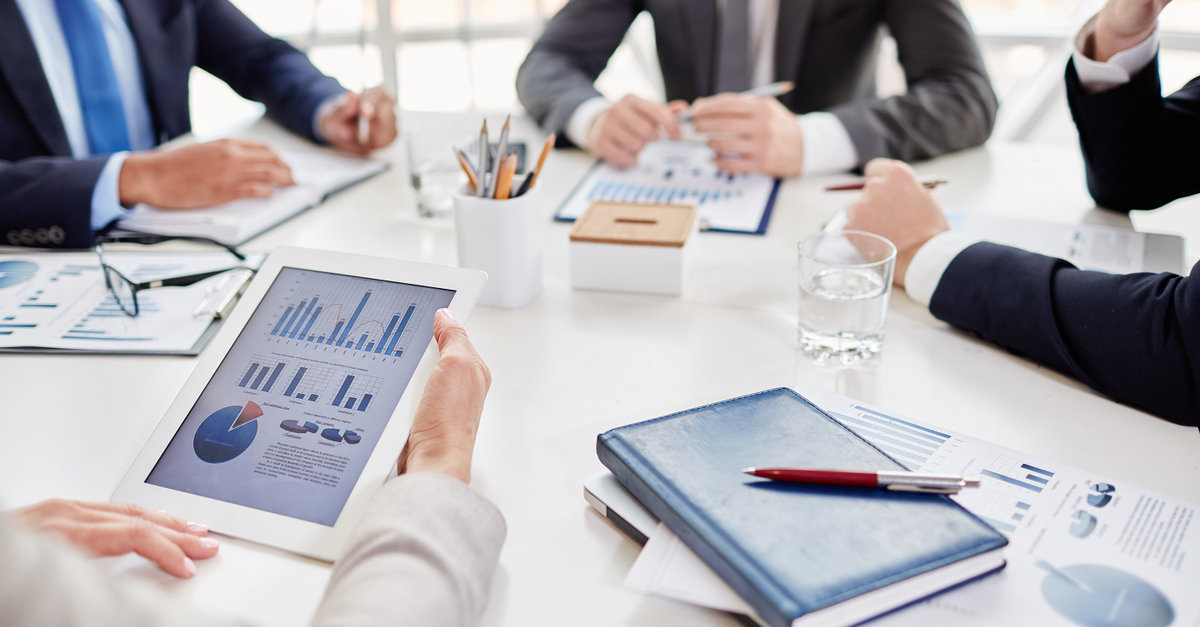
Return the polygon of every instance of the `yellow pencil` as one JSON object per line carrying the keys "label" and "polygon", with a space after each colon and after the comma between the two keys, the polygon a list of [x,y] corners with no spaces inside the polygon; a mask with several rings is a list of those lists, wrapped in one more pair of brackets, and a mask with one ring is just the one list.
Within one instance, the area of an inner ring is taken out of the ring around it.
{"label": "yellow pencil", "polygon": [[454,152],[463,171],[467,174],[471,189],[472,194],[474,194],[478,188],[478,180],[476,175],[468,160],[462,150],[454,147]]}
{"label": "yellow pencil", "polygon": [[555,143],[556,138],[556,134],[551,133],[546,140],[535,167],[528,175],[514,196],[518,196],[522,195],[528,191],[536,181],[536,179]]}
{"label": "yellow pencil", "polygon": [[517,157],[516,154],[509,154],[503,161],[500,166],[497,176],[495,199],[508,199],[510,196],[512,180],[516,170]]}

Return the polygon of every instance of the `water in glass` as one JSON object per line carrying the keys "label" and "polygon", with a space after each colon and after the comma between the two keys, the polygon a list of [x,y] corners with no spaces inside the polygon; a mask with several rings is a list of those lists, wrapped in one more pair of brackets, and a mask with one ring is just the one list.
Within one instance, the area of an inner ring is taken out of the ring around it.
{"label": "water in glass", "polygon": [[835,361],[845,365],[850,365],[877,353],[882,344],[889,290],[884,278],[876,270],[859,268],[827,268],[809,276],[801,278],[799,294],[799,339],[802,350],[817,359]]}

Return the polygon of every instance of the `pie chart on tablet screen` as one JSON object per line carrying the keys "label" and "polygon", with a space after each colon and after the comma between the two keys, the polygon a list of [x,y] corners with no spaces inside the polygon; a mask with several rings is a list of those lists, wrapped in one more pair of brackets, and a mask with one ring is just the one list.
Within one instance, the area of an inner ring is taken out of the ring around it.
{"label": "pie chart on tablet screen", "polygon": [[263,411],[258,404],[248,400],[243,406],[234,405],[222,408],[212,413],[201,423],[194,438],[194,450],[198,458],[205,462],[214,464],[229,461],[242,454],[252,444],[257,433],[257,418],[263,416]]}

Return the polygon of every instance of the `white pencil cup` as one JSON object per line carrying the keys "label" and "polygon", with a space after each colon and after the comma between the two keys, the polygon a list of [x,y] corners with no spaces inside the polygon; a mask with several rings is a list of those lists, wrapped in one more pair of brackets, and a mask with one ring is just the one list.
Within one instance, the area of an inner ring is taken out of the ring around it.
{"label": "white pencil cup", "polygon": [[471,196],[466,188],[454,196],[454,216],[459,267],[484,270],[490,276],[479,300],[479,304],[504,308],[516,308],[526,305],[540,293],[542,285],[542,254],[539,227],[541,216],[538,202],[540,186],[535,185],[526,193],[516,198],[501,200]]}

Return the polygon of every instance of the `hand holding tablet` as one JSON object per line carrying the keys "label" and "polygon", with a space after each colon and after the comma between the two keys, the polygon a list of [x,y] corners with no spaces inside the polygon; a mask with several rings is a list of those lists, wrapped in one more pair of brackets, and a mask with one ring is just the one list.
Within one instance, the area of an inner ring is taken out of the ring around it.
{"label": "hand holding tablet", "polygon": [[398,462],[398,472],[437,472],[469,483],[471,462],[476,433],[484,402],[491,380],[490,371],[471,343],[464,330],[447,310],[438,310],[434,323],[434,337],[441,354],[426,384],[406,444]]}
{"label": "hand holding tablet", "polygon": [[432,470],[467,480],[477,421],[491,376],[453,318],[465,319],[487,278],[482,272],[284,247],[270,256],[119,486],[112,498],[170,511],[208,524],[213,530],[330,561],[339,555],[370,496],[394,470],[418,399],[408,385],[433,352],[426,350],[436,333],[445,355],[434,367],[408,458],[401,462],[409,471]]}

